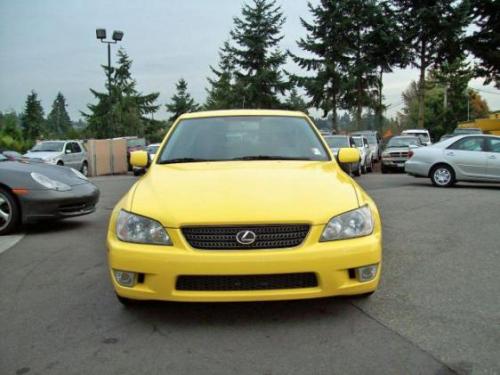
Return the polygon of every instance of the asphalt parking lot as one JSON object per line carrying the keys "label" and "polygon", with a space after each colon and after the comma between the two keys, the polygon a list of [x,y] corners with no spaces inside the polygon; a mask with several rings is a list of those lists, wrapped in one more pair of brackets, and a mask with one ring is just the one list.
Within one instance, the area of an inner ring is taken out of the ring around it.
{"label": "asphalt parking lot", "polygon": [[300,301],[261,303],[201,304],[153,303],[125,309],[115,300],[106,267],[105,235],[108,217],[114,204],[128,189],[135,179],[129,176],[101,178],[94,180],[101,190],[101,200],[96,214],[62,222],[34,225],[23,228],[24,236],[10,237],[10,245],[0,256],[0,374],[227,374],[448,374],[500,374],[500,298],[497,275],[500,262],[500,185],[461,184],[451,189],[433,188],[428,179],[418,179],[398,174],[371,174],[356,179],[376,201],[382,214],[384,227],[384,269],[380,289],[369,299],[336,298]]}

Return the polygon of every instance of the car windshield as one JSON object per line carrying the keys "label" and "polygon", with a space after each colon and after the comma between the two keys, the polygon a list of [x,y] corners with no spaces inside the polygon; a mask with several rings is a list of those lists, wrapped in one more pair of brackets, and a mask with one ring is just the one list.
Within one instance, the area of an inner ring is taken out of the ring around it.
{"label": "car windshield", "polygon": [[421,133],[417,132],[413,133],[410,132],[406,133],[403,134],[407,135],[417,137],[423,142],[427,142],[429,141],[429,137],[427,133]]}
{"label": "car windshield", "polygon": [[176,127],[171,135],[158,160],[159,164],[204,161],[254,160],[329,160],[328,154],[311,126],[304,118],[296,117],[264,116],[230,116],[182,120]]}
{"label": "car windshield", "polygon": [[335,148],[350,147],[348,142],[348,138],[346,137],[325,137],[325,139],[330,148]]}
{"label": "car windshield", "polygon": [[408,147],[411,145],[416,145],[418,146],[422,143],[420,143],[418,138],[416,137],[395,137],[390,139],[387,145],[388,148],[399,147]]}
{"label": "car windshield", "polygon": [[357,147],[364,147],[363,143],[362,138],[357,137],[353,137],[355,143]]}
{"label": "car windshield", "polygon": [[31,152],[62,152],[65,142],[43,142],[34,146],[31,150]]}

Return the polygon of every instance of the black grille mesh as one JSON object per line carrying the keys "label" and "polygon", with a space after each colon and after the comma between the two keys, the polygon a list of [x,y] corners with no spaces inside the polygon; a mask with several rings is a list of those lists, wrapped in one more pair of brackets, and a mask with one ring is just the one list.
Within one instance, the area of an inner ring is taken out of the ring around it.
{"label": "black grille mesh", "polygon": [[249,275],[227,275],[223,276],[201,275],[185,275],[177,277],[176,289],[184,291],[235,291],[258,290],[290,289],[316,287],[318,284],[315,273],[289,273],[287,274]]}
{"label": "black grille mesh", "polygon": [[[309,232],[309,225],[297,224],[289,225],[246,226],[216,227],[186,227],[182,228],[182,233],[192,248],[212,250],[250,249],[265,249],[295,247],[301,244]],[[236,235],[241,231],[252,230],[256,235],[256,240],[253,244],[245,245],[241,244],[236,241]]]}

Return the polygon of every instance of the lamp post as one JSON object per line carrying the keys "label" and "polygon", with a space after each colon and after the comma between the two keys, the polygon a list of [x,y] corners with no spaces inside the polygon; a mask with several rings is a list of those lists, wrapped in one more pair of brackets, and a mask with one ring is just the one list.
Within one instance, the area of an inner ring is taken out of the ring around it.
{"label": "lamp post", "polygon": [[[121,31],[113,31],[112,40],[106,40],[106,29],[99,28],[101,29],[96,29],[96,38],[103,43],[107,44],[108,62],[107,68],[108,84],[108,89],[109,97],[111,100],[111,44],[115,44],[122,40],[124,33]],[[110,126],[111,130],[112,130],[113,125],[111,122]]]}

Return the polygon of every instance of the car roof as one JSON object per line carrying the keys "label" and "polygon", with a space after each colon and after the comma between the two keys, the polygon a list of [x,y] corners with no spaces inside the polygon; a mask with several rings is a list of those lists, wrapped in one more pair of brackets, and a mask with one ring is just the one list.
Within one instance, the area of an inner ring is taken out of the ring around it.
{"label": "car roof", "polygon": [[279,116],[298,117],[307,118],[307,115],[302,112],[296,111],[279,110],[257,109],[238,109],[236,110],[225,110],[203,111],[198,112],[186,113],[180,116],[179,119],[194,119],[201,118],[218,117],[241,116]]}
{"label": "car roof", "polygon": [[426,129],[406,129],[401,132],[403,133],[410,133],[408,132],[415,133],[428,133],[428,130]]}

